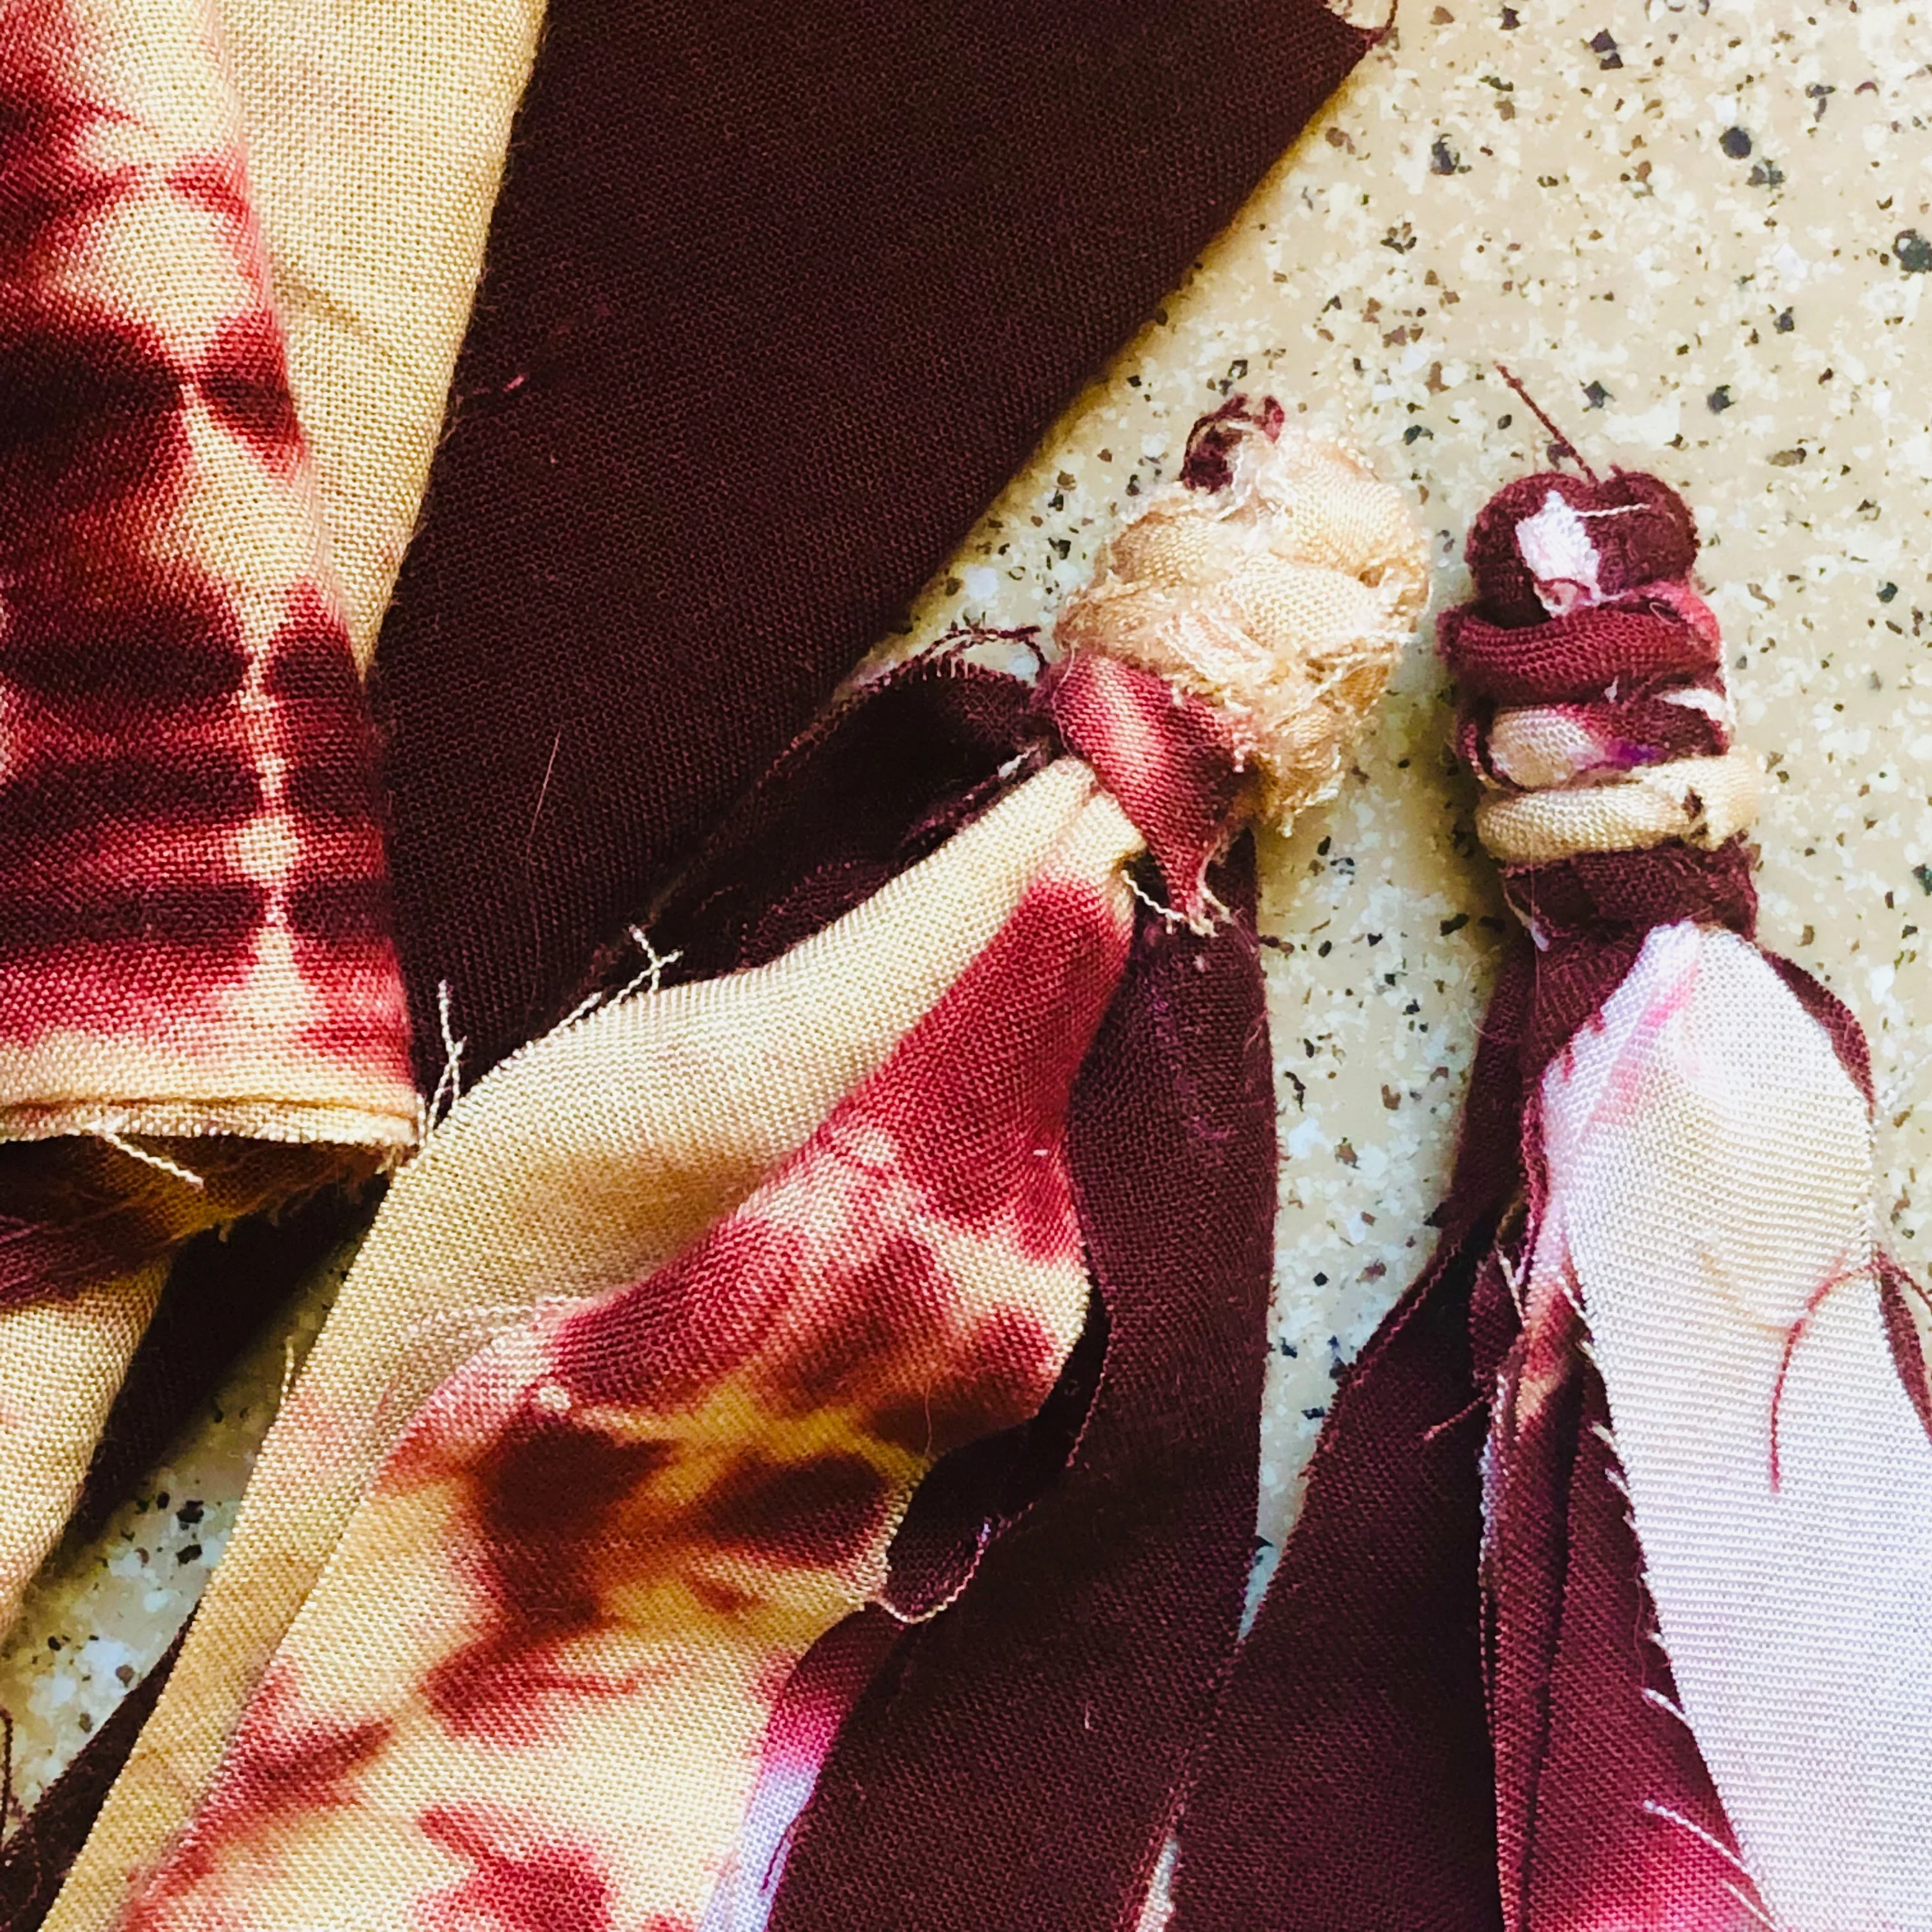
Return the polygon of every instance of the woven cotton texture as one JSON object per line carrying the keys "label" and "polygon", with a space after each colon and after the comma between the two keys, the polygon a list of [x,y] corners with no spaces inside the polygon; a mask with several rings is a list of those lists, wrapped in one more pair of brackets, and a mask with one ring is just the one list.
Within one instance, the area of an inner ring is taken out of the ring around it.
{"label": "woven cotton texture", "polygon": [[9,1227],[0,1258],[0,1374],[14,1394],[0,1520],[0,1614],[10,1609],[64,1522],[175,1246],[197,1232],[386,1163],[414,1139],[417,1114],[388,912],[370,730],[343,622],[250,202],[238,120],[209,16],[194,4],[16,0],[0,12],[0,684],[5,696],[0,880],[0,1198]]}
{"label": "woven cotton texture", "polygon": [[367,670],[444,426],[451,376],[470,315],[514,114],[524,90],[544,12],[536,0],[508,5],[436,0],[217,0],[223,52],[239,98],[254,206],[286,346],[291,392],[313,460],[346,623],[358,663]]}
{"label": "woven cotton texture", "polygon": [[[1091,1394],[1089,1246],[1119,1255],[1077,1190],[1069,1125],[1085,1064],[1130,958],[1142,832],[1085,763],[1062,756],[836,923],[760,968],[672,988],[647,937],[644,973],[480,1082],[392,1190],[308,1370],[274,1432],[232,1546],[167,1692],[54,1916],[56,1925],[460,1924],[572,1909],[592,1924],[739,1924],[766,1882],[746,1862],[761,1835],[776,1845],[879,1645],[833,1633],[869,1602],[936,1610],[971,1582],[1000,1466],[961,1459],[1046,1420],[1062,1373]],[[1180,786],[1198,769],[1201,699],[1162,687],[1166,729],[1102,734],[1140,749],[1137,794]],[[1144,1891],[1180,1764],[1113,1881]],[[1232,796],[1232,752],[1208,793]],[[1244,1036],[1227,1074],[1246,1079]]]}
{"label": "woven cotton texture", "polygon": [[758,778],[902,614],[1102,360],[1138,328],[1363,54],[1370,38],[1312,0],[1093,0],[909,8],[889,0],[734,0],[700,8],[658,0],[615,14],[602,0],[554,0],[518,122],[424,511],[379,645],[376,698],[389,748],[398,923],[427,1090],[439,1072],[438,987],[451,985],[454,1026],[478,1072],[560,1018],[595,953],[666,890],[728,804]]}

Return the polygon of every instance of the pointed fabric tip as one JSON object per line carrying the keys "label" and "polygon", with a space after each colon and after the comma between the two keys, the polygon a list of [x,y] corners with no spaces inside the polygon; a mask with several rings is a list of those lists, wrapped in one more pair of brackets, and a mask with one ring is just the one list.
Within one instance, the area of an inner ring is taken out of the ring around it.
{"label": "pointed fabric tip", "polygon": [[[1654,478],[1618,474],[1599,482],[1540,476],[1508,486],[1478,517],[1468,546],[1479,598],[1438,627],[1462,704],[1459,740],[1485,789],[1478,822],[1525,928],[1486,1022],[1437,1262],[1388,1320],[1331,1406],[1300,1522],[1236,1670],[1211,1766],[1183,1823],[1174,1932],[1282,1932],[1309,1922],[1358,1932],[1399,1923],[1553,1932],[1598,1926],[1831,1932],[1923,1924],[1932,1874],[1932,1418],[1916,1286],[1874,1247],[1869,1055],[1851,1015],[1806,974],[1757,950],[1748,826],[1756,761],[1735,742],[1716,622],[1689,581],[1695,526],[1683,502]],[[1403,1567],[1409,1526],[1392,1504],[1420,1424],[1432,1444],[1474,1418],[1487,1425],[1452,1552],[1429,1572]],[[1421,1625],[1444,1647],[1430,1680],[1405,1680],[1399,1725],[1366,1720],[1400,1631]],[[1495,1811],[1481,1823],[1450,1802],[1456,1739],[1484,1738]],[[1363,1823],[1399,1856],[1345,1872],[1330,1846],[1370,1850]],[[1414,1340],[1435,1324],[1440,1385],[1427,1395]],[[1352,1648],[1309,1641],[1346,1607]],[[1500,1228],[1480,1260],[1460,1230]],[[1483,1148],[1520,1148],[1520,1179]]]}

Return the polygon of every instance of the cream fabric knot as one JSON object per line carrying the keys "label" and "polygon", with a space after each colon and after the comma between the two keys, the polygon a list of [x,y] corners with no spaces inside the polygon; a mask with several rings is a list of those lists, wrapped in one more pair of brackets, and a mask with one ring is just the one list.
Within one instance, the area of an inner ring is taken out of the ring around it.
{"label": "cream fabric knot", "polygon": [[1256,780],[1255,815],[1280,824],[1337,789],[1366,714],[1382,693],[1397,654],[1420,618],[1427,599],[1427,544],[1402,495],[1376,477],[1358,451],[1336,434],[1290,423],[1273,440],[1259,424],[1249,426],[1229,452],[1232,483],[1216,490],[1171,484],[1154,495],[1141,517],[1111,541],[1093,581],[1064,607],[1055,632],[1063,650],[1102,652],[1156,674],[1212,706],[1232,730],[1237,757]]}

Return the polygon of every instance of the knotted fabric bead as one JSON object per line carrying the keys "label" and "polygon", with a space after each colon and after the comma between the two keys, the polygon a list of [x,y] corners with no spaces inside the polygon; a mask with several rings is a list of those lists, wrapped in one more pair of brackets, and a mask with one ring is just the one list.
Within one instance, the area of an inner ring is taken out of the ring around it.
{"label": "knotted fabric bead", "polygon": [[1374,476],[1359,452],[1336,432],[1286,422],[1276,406],[1250,416],[1239,398],[1198,428],[1180,481],[1154,495],[1141,517],[1111,541],[1093,582],[1069,601],[1056,624],[1056,638],[1069,652],[1095,651],[1162,676],[1178,692],[1203,700],[1225,721],[1239,768],[1252,776],[1248,808],[1255,818],[1281,824],[1337,789],[1364,716],[1384,689],[1398,651],[1412,632],[1427,599],[1427,546],[1402,496]]}
{"label": "knotted fabric bead", "polygon": [[1747,830],[1756,815],[1762,764],[1756,754],[1735,743],[1718,620],[1689,583],[1696,538],[1687,506],[1655,477],[1618,475],[1602,483],[1548,473],[1524,479],[1498,494],[1478,518],[1468,547],[1478,597],[1441,620],[1438,648],[1460,683],[1462,711],[1460,746],[1485,788],[1477,826],[1485,846],[1505,867],[1550,865],[1583,854],[1644,850],[1672,841],[1713,850]]}

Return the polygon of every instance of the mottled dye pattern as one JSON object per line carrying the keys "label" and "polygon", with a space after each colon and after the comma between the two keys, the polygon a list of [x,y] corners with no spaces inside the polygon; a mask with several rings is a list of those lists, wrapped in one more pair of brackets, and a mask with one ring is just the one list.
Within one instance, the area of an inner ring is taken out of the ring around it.
{"label": "mottled dye pattern", "polygon": [[106,1126],[173,1134],[265,1130],[284,1138],[404,1142],[413,1113],[399,983],[389,940],[372,740],[330,572],[246,185],[236,120],[208,16],[193,0],[7,0],[0,7],[0,1111],[17,1133]]}
{"label": "mottled dye pattern", "polygon": [[[1679,1797],[1655,1766],[1636,1784],[1637,1744],[1600,1717],[1598,1784],[1619,1772],[1648,1819],[1676,1824],[1667,1844],[1636,1825],[1595,1888],[1596,1909],[1544,1922],[1594,1927],[1613,1898],[1654,1898],[1645,1926],[1744,1925],[1748,1915],[1719,1916],[1723,1898],[1742,1892],[1792,1932],[1889,1932],[1932,1924],[1932,1460],[1922,1386],[1907,1388],[1892,1316],[1909,1286],[1875,1252],[1869,1108],[1829,1036],[1756,950],[1735,935],[1684,924],[1658,928],[1599,1018],[1544,1075],[1540,1116],[1549,1187],[1525,1286],[1531,1309],[1573,1299],[1586,1330],[1598,1429],[1633,1528],[1624,1563],[1636,1570],[1677,1688],[1648,1727],[1652,1740],[1678,1741]],[[1591,1840],[1580,1819],[1564,1836],[1573,1866]],[[1670,1916],[1700,1894],[1711,1900],[1704,1918]],[[1597,1679],[1597,1708],[1610,1709],[1610,1681]]]}
{"label": "mottled dye pattern", "polygon": [[1064,741],[1090,764],[1142,830],[1177,910],[1191,920],[1203,920],[1207,910],[1204,880],[1209,862],[1230,838],[1243,782],[1235,742],[1226,722],[1204,700],[1178,692],[1166,679],[1098,652],[1081,652],[1059,662],[1042,682],[1040,702]]}
{"label": "mottled dye pattern", "polygon": [[[1932,1922],[1932,1448],[1916,1288],[1874,1248],[1868,1058],[1854,1021],[1820,988],[1750,944],[1748,849],[1735,838],[1706,854],[1696,836],[1660,850],[1601,802],[1644,767],[1732,751],[1718,624],[1689,580],[1695,536],[1682,502],[1653,478],[1618,476],[1604,484],[1544,476],[1511,485],[1479,518],[1469,548],[1484,602],[1444,618],[1441,643],[1461,691],[1462,747],[1494,796],[1577,806],[1584,837],[1562,866],[1509,867],[1505,877],[1550,979],[1594,988],[1581,1024],[1556,1048],[1526,1108],[1528,1227],[1492,1259],[1490,1306],[1506,1288],[1522,1327],[1502,1366],[1484,1472],[1486,1642],[1503,1914],[1512,1932],[1732,1932],[1770,1923],[1798,1932],[1889,1932]],[[1670,919],[1667,868],[1742,882],[1742,917]]]}
{"label": "mottled dye pattern", "polygon": [[189,1832],[130,1910],[130,1928],[416,1927],[433,1932],[693,1928],[759,1840],[756,1822],[739,1844],[760,1771],[824,1748],[829,1729],[781,1702],[799,1660],[885,1582],[887,1544],[916,1484],[945,1450],[1030,1416],[1048,1394],[1084,1321],[1088,1288],[1064,1142],[1070,1091],[1125,962],[1132,904],[1119,867],[1138,842],[1104,796],[1090,806],[994,938],[882,1064],[747,1201],[649,1279],[585,1304],[548,1309],[475,1358],[431,1398],[386,1467],[272,1666]]}

